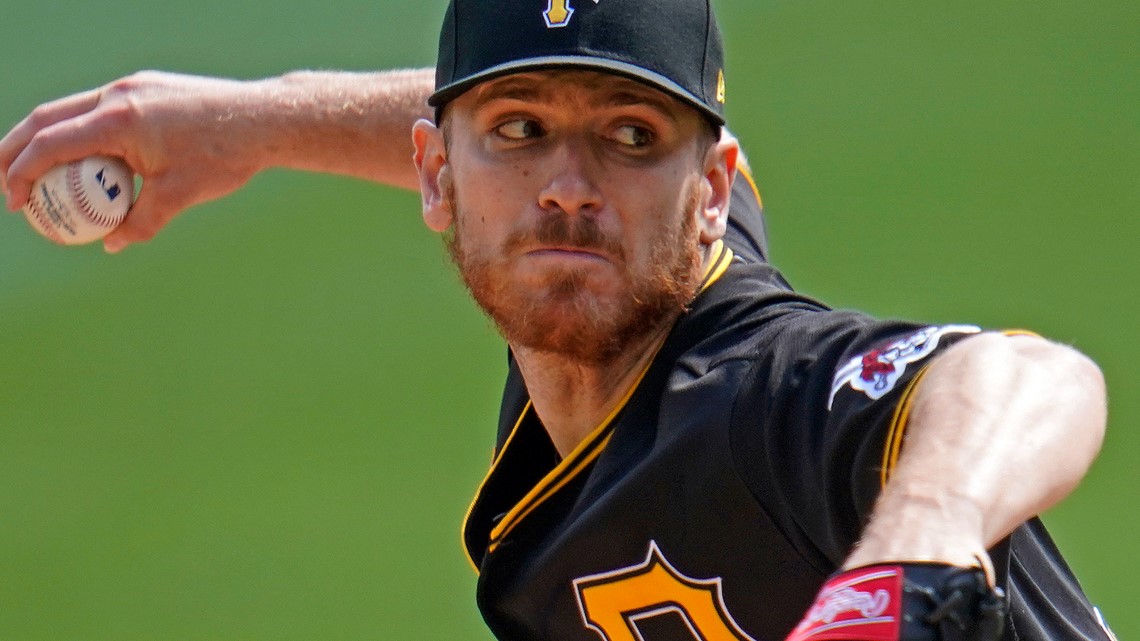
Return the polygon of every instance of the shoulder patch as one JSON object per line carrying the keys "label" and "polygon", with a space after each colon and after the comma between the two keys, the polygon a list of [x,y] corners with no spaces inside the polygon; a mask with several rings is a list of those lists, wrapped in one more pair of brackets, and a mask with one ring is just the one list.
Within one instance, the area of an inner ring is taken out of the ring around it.
{"label": "shoulder patch", "polygon": [[828,404],[829,411],[839,390],[848,385],[855,390],[860,391],[873,400],[879,399],[892,390],[909,364],[922,360],[936,351],[941,337],[947,334],[969,334],[981,332],[980,327],[967,325],[928,326],[908,336],[854,357],[838,369],[832,382]]}

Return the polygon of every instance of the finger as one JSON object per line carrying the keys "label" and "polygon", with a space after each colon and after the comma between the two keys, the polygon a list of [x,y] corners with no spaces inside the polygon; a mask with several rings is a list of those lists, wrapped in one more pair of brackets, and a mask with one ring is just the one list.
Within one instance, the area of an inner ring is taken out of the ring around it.
{"label": "finger", "polygon": [[163,203],[159,194],[161,190],[156,184],[149,189],[145,184],[137,200],[132,206],[123,222],[104,238],[104,250],[112,254],[118,253],[131,244],[150,240],[172,219],[178,214],[181,208]]}
{"label": "finger", "polygon": [[91,111],[99,104],[101,92],[97,90],[91,90],[46,103],[37,107],[26,117],[9,131],[0,141],[0,187],[7,193],[7,182],[6,175],[11,164],[37,132],[46,127]]}
{"label": "finger", "polygon": [[[128,127],[129,114],[120,108],[112,111],[88,112],[58,122],[37,131],[26,144],[7,169],[7,207],[15,211],[25,204],[35,179],[54,166],[96,154],[124,157],[123,136]],[[132,159],[124,158],[130,163]]]}

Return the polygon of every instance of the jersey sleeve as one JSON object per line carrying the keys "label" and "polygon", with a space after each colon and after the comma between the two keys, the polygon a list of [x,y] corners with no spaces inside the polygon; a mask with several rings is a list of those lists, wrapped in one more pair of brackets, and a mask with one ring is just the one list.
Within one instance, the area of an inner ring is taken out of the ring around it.
{"label": "jersey sleeve", "polygon": [[851,311],[801,312],[781,321],[782,328],[772,334],[766,352],[738,399],[732,437],[733,456],[742,477],[784,533],[808,559],[826,573],[847,556],[869,516],[873,503],[897,461],[912,399],[929,364],[950,345],[981,330],[967,325],[925,325],[873,319]]}
{"label": "jersey sleeve", "polygon": [[737,256],[746,261],[760,263],[767,262],[769,254],[766,221],[761,196],[750,170],[747,166],[740,166],[738,170],[731,195],[727,225],[724,240]]}

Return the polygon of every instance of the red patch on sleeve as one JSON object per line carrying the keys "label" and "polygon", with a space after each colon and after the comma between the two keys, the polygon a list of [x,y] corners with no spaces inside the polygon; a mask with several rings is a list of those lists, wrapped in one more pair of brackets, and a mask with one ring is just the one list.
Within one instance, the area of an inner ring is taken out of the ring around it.
{"label": "red patch on sleeve", "polygon": [[843,573],[829,580],[823,587],[805,617],[785,641],[897,641],[900,623],[903,571],[900,566],[872,566]]}

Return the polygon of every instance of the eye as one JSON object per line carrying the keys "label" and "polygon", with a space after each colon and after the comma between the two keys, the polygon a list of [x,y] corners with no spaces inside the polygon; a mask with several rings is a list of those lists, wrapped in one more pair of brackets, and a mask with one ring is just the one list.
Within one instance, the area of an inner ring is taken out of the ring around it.
{"label": "eye", "polygon": [[613,139],[620,144],[636,149],[641,149],[650,145],[654,140],[654,135],[652,131],[645,127],[634,125],[624,125],[617,128],[613,135]]}
{"label": "eye", "polygon": [[517,119],[502,124],[496,127],[494,131],[500,136],[507,139],[519,141],[542,136],[545,132],[541,126],[537,121],[525,119]]}

